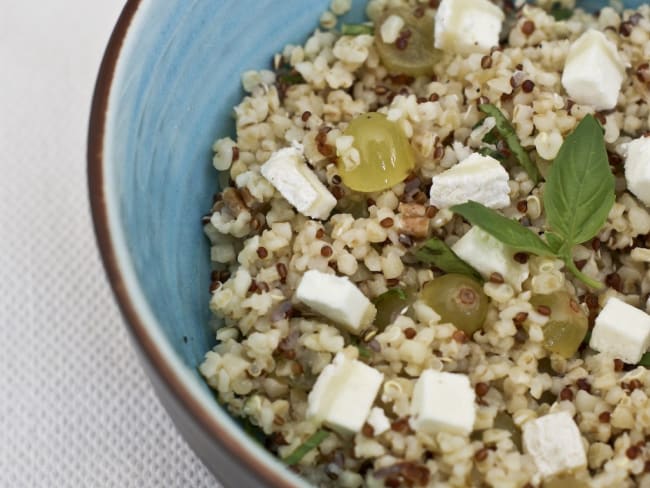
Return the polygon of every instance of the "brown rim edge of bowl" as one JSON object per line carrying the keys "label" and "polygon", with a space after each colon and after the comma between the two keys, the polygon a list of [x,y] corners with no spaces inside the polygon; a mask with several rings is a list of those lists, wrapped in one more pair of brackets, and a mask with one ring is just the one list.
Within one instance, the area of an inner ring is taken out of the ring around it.
{"label": "brown rim edge of bowl", "polygon": [[278,488],[293,488],[293,485],[269,469],[240,444],[238,440],[219,425],[212,416],[195,398],[170,366],[166,362],[139,316],[127,290],[116,256],[109,230],[103,176],[103,146],[109,97],[117,63],[127,33],[142,0],[127,0],[109,40],[99,70],[92,102],[87,145],[87,163],[89,196],[96,239],[106,273],[119,306],[132,334],[136,338],[146,357],[168,387],[196,421],[206,431],[244,467],[253,467],[260,477]]}

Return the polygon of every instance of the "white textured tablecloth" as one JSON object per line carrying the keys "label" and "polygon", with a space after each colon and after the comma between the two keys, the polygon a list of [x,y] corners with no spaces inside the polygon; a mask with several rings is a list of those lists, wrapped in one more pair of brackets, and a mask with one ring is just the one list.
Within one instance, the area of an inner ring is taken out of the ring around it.
{"label": "white textured tablecloth", "polygon": [[104,275],[95,245],[87,199],[85,156],[87,122],[93,87],[101,56],[124,0],[0,0],[0,487],[214,487],[217,483],[180,437],[153,392],[138,363]]}

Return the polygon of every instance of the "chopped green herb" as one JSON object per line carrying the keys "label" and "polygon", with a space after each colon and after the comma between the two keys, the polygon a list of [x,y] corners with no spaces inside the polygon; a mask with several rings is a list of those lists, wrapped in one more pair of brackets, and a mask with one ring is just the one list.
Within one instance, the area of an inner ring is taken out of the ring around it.
{"label": "chopped green herb", "polygon": [[372,25],[366,24],[342,24],[341,29],[341,34],[346,35],[374,35],[374,30]]}
{"label": "chopped green herb", "polygon": [[643,355],[638,364],[638,365],[642,366],[646,368],[650,368],[650,352],[648,352]]}
{"label": "chopped green herb", "polygon": [[329,431],[322,429],[316,432],[300,445],[290,454],[284,458],[284,462],[289,466],[297,464],[304,456],[317,447],[330,435]]}
{"label": "chopped green herb", "polygon": [[496,145],[499,140],[499,138],[498,131],[494,128],[487,133],[486,133],[482,140],[483,143],[489,144]]}
{"label": "chopped green herb", "polygon": [[505,159],[504,155],[500,152],[489,147],[483,147],[478,150],[478,153],[485,156],[489,156],[494,158],[501,162],[503,162]]}
{"label": "chopped green herb", "polygon": [[609,166],[601,127],[591,115],[587,115],[565,140],[549,172],[544,193],[544,205],[547,215],[547,223],[551,230],[545,234],[546,242],[527,228],[476,202],[469,202],[450,208],[471,223],[478,226],[502,242],[516,249],[542,256],[554,256],[562,259],[570,271],[579,279],[592,288],[601,288],[602,284],[583,274],[573,262],[572,251],[574,246],[592,239],[604,224],[615,200],[614,179]]}
{"label": "chopped green herb", "polygon": [[359,352],[359,356],[364,359],[368,359],[371,358],[372,354],[371,350],[361,344],[357,344],[356,346]]}
{"label": "chopped green herb", "polygon": [[520,165],[524,168],[531,179],[534,183],[538,183],[540,179],[540,174],[535,164],[530,158],[520,142],[513,127],[500,110],[494,104],[482,104],[478,108],[486,114],[495,118],[497,131],[503,138],[510,149],[517,159]]}
{"label": "chopped green herb", "polygon": [[403,288],[399,287],[395,287],[389,289],[385,292],[379,295],[372,300],[374,304],[380,303],[384,299],[388,297],[394,297],[400,300],[406,300],[407,296],[406,292]]}
{"label": "chopped green herb", "polygon": [[481,283],[483,280],[479,272],[456,255],[450,247],[440,239],[432,238],[424,242],[422,246],[413,253],[418,260],[432,265],[447,273],[456,273],[466,275],[478,279]]}
{"label": "chopped green herb", "polygon": [[551,7],[549,13],[558,21],[566,20],[570,18],[573,14],[573,10],[569,8],[564,6],[559,2],[554,2]]}
{"label": "chopped green herb", "polygon": [[302,83],[306,83],[305,80],[300,73],[299,73],[288,64],[280,67],[277,72],[276,77],[277,83],[280,85],[299,85]]}
{"label": "chopped green herb", "polygon": [[403,313],[408,306],[413,302],[412,296],[404,289],[400,287],[394,287],[381,294],[373,299],[373,303],[377,310],[377,314],[373,323],[380,331],[389,325],[393,323],[397,316]]}
{"label": "chopped green herb", "polygon": [[588,330],[584,337],[582,342],[588,346],[592,335],[592,329]]}

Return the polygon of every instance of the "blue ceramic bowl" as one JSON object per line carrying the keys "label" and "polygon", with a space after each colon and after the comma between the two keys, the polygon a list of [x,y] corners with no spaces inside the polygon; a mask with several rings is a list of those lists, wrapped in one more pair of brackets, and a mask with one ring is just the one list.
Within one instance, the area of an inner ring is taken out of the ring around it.
{"label": "blue ceramic bowl", "polygon": [[[211,164],[211,144],[216,138],[235,134],[230,111],[241,97],[240,72],[269,67],[273,55],[287,43],[302,43],[317,25],[320,13],[327,8],[328,0],[129,0],[111,38],[100,72],[92,109],[88,151],[90,196],[98,241],[110,281],[156,390],[186,440],[218,478],[227,486],[249,487],[262,485],[284,487],[305,484],[249,437],[218,403],[195,369],[216,340],[208,325],[209,247],[202,233],[201,219],[217,189],[217,178]],[[343,19],[348,22],[362,21],[365,0],[355,0],[354,9]],[[599,2],[590,0],[592,8]]]}

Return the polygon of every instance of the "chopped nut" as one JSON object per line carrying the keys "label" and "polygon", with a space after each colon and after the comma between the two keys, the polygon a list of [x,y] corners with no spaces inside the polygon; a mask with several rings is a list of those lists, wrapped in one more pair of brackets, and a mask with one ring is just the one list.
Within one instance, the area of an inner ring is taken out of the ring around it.
{"label": "chopped nut", "polygon": [[423,205],[415,203],[402,203],[399,205],[400,219],[400,229],[404,234],[419,238],[427,237],[429,234],[430,219],[426,215],[427,208]]}

